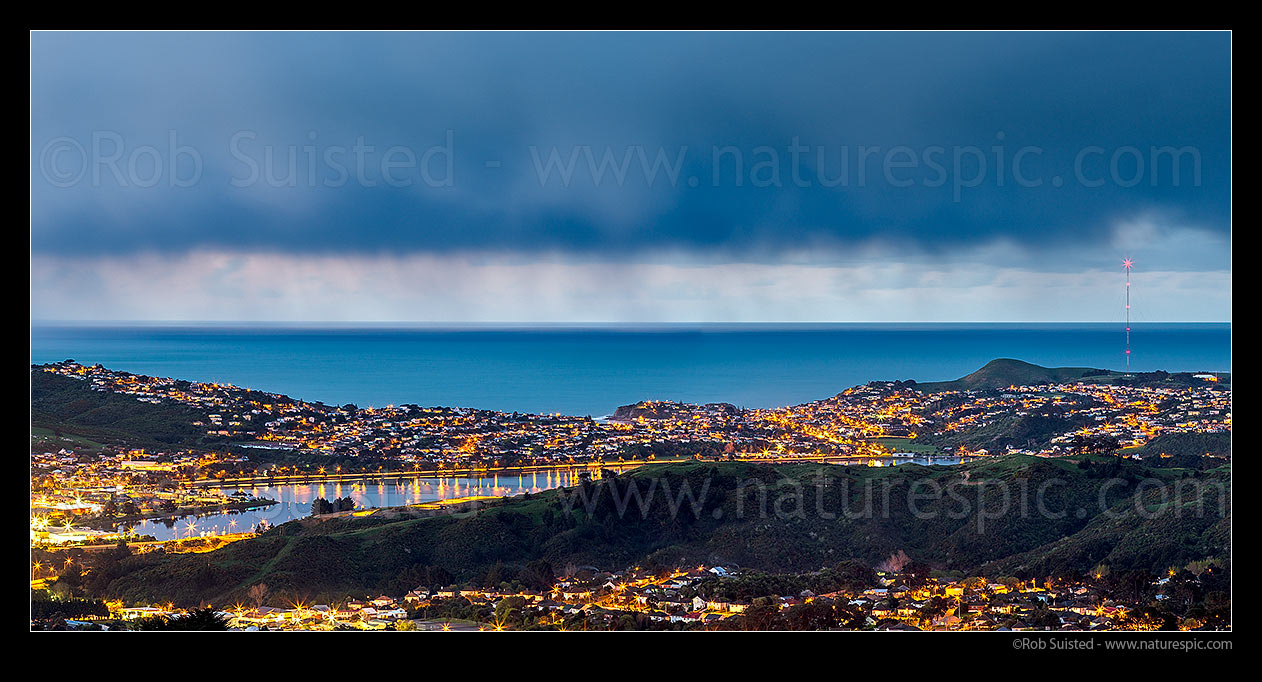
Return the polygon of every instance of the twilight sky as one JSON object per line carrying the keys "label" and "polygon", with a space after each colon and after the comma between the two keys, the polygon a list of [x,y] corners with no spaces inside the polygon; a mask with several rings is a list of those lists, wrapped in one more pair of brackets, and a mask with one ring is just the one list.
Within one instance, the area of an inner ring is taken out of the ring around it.
{"label": "twilight sky", "polygon": [[1134,257],[1133,318],[1139,321],[1230,320],[1230,34],[1221,33],[36,33],[31,36],[31,307],[35,320],[230,320],[454,322],[868,321],[1112,321],[1121,317],[1121,257]]}

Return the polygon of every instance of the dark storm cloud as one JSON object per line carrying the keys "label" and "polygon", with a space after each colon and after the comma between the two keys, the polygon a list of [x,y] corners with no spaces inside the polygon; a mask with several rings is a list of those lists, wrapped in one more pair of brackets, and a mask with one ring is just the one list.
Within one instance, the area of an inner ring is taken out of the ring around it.
{"label": "dark storm cloud", "polygon": [[[1118,225],[1144,218],[1162,229],[1192,229],[1226,237],[1229,217],[1230,37],[1223,33],[959,34],[102,34],[35,34],[32,38],[32,246],[37,253],[88,256],[211,248],[290,252],[569,252],[616,260],[663,249],[733,259],[770,259],[795,249],[838,254],[871,244],[927,255],[1005,240],[1029,247],[1034,259],[1045,248],[1116,246]],[[1197,254],[1163,254],[1168,267],[1226,268],[1230,252],[1224,247]],[[551,153],[577,163],[568,182],[538,172]],[[623,181],[608,166],[600,183],[591,172],[606,157],[629,166]],[[1183,149],[1177,187],[1167,157],[1153,148]],[[1021,176],[1013,176],[1014,156],[1024,148]],[[267,145],[279,169],[267,174]],[[395,162],[394,185],[381,168]]]}

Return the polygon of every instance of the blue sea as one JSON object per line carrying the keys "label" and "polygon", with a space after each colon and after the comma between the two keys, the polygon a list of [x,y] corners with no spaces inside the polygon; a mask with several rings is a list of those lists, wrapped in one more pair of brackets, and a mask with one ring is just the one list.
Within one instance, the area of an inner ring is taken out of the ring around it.
{"label": "blue sea", "polygon": [[[508,328],[240,326],[95,326],[33,325],[31,334],[32,364],[72,359],[141,374],[228,383],[333,404],[354,403],[362,407],[404,403],[485,408],[521,412],[605,416],[619,406],[645,399],[666,399],[700,403],[723,401],[746,407],[773,407],[821,399],[870,380],[913,379],[927,381],[957,379],[995,358],[1010,357],[1046,366],[1085,366],[1118,369],[1124,366],[1124,331],[1120,324],[745,324]],[[1134,324],[1132,334],[1132,371],[1230,371],[1231,361],[1230,323],[1180,324]]]}

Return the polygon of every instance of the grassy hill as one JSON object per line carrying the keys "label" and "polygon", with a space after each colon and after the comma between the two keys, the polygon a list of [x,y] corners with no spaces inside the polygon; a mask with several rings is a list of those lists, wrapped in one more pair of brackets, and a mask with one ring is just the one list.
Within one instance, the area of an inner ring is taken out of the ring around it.
{"label": "grassy hill", "polygon": [[[1110,566],[1159,570],[1163,566],[1182,567],[1193,557],[1229,556],[1231,533],[1229,482],[1224,476],[1182,480],[1177,484],[1146,490],[1118,505],[1108,513],[1099,515],[1077,533],[1037,548],[996,562],[984,569],[1005,574],[1051,574],[1068,566],[1077,567],[1102,564]],[[1209,513],[1202,513],[1201,507],[1212,509]]]}
{"label": "grassy hill", "polygon": [[965,446],[972,450],[984,449],[990,452],[1004,452],[1009,446],[1018,447],[1036,446],[1047,443],[1050,438],[1083,427],[1090,422],[1089,418],[1070,416],[1050,411],[1046,414],[1010,415],[1001,417],[983,427],[941,434],[929,434],[916,439],[925,445],[934,447],[947,446],[952,447]]}
{"label": "grassy hill", "polygon": [[1015,385],[1029,385],[1076,381],[1088,376],[1108,376],[1114,374],[1105,370],[1082,367],[1071,367],[1049,368],[1014,359],[994,359],[981,368],[959,379],[952,381],[918,383],[915,387],[920,390],[928,392],[955,390],[959,391],[997,389]]}
{"label": "grassy hill", "polygon": [[[1147,478],[1151,496],[1183,484],[1192,500],[1226,477],[1199,473],[1200,486],[1186,484],[1184,470],[1154,470],[1116,458],[1084,464],[1017,456],[956,466],[872,468],[804,464],[777,466],[742,463],[657,465],[578,487],[508,500],[472,514],[434,518],[387,519],[379,515],[287,523],[259,537],[202,555],[138,555],[97,573],[92,590],[99,595],[139,601],[170,600],[181,603],[246,601],[249,587],[264,582],[272,595],[323,600],[379,592],[400,593],[421,584],[495,583],[528,573],[533,563],[618,568],[633,565],[733,564],[773,571],[810,571],[851,558],[873,565],[899,550],[939,568],[973,573],[989,569],[1010,575],[1084,572],[1103,559],[1118,562],[1118,568],[1156,569],[1209,556],[1227,557],[1229,522],[1216,506],[1196,519],[1183,519],[1184,506],[1158,509],[1153,519],[1105,518],[1105,511],[1126,506]],[[1127,532],[1128,523],[1136,523],[1138,536]]]}
{"label": "grassy hill", "polygon": [[132,396],[92,390],[86,382],[43,371],[31,369],[31,420],[33,445],[43,444],[49,447],[99,447],[107,444],[140,447],[170,445],[192,445],[200,442],[206,433],[194,426],[192,422],[207,419],[206,415],[190,407],[174,404],[156,404],[138,401]]}
{"label": "grassy hill", "polygon": [[[1080,367],[1065,367],[1049,368],[1014,359],[1002,358],[993,360],[978,370],[964,377],[951,381],[917,383],[913,386],[918,390],[931,393],[946,391],[974,391],[1000,389],[1012,386],[1076,382],[1117,384],[1121,385],[1182,387],[1205,384],[1202,380],[1194,378],[1191,372],[1170,373],[1164,371],[1142,372],[1121,372],[1103,369]],[[1230,385],[1230,374],[1219,373],[1217,385],[1227,389]]]}

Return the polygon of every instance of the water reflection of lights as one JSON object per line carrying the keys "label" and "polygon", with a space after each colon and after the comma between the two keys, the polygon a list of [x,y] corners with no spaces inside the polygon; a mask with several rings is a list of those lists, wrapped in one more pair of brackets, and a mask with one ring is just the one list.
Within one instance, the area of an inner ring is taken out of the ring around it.
{"label": "water reflection of lights", "polygon": [[190,534],[212,535],[251,530],[263,522],[273,526],[309,516],[311,502],[320,497],[330,500],[351,496],[358,508],[371,508],[417,504],[467,496],[490,496],[499,497],[541,492],[553,487],[568,485],[577,480],[575,473],[562,470],[542,470],[501,476],[497,473],[471,477],[451,476],[431,478],[404,474],[397,477],[354,481],[333,480],[273,485],[250,485],[246,487],[224,489],[228,493],[239,491],[255,497],[273,499],[279,504],[260,508],[217,513],[199,516],[193,529],[187,529],[188,519],[168,519],[141,521],[134,530],[141,535],[152,535],[161,540],[182,538]]}

